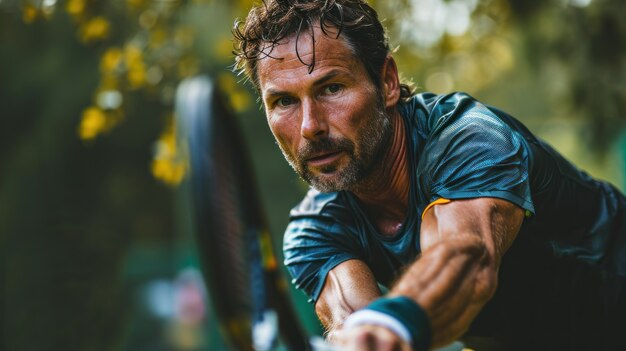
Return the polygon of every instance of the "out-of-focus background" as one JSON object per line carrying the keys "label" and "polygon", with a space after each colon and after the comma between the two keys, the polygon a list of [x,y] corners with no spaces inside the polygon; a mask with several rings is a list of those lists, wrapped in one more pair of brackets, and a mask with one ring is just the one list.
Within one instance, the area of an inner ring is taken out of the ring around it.
{"label": "out-of-focus background", "polygon": [[[189,227],[190,208],[180,189],[188,174],[188,167],[177,146],[172,118],[175,89],[182,79],[203,73],[215,78],[244,129],[278,253],[288,211],[307,190],[290,169],[275,146],[254,92],[232,73],[231,27],[235,18],[244,18],[252,0],[0,0],[0,253],[1,349],[13,350],[225,350],[199,270],[198,250]],[[420,91],[447,92],[459,89],[512,114],[591,174],[608,180],[623,190],[625,186],[626,58],[626,2],[618,0],[370,0],[385,20],[403,77],[412,79]],[[322,331],[302,293],[291,291],[306,329],[313,334]]]}

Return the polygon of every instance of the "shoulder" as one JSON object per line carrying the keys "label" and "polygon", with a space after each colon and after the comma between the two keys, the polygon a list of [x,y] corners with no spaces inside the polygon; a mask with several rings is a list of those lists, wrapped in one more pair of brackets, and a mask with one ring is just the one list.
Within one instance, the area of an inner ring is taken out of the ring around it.
{"label": "shoulder", "polygon": [[[419,131],[422,142],[415,155],[422,164],[432,162],[440,161],[442,156],[446,155],[455,157],[472,152],[477,152],[484,155],[505,150],[511,151],[523,148],[523,138],[530,134],[521,123],[505,113],[482,103],[468,94],[461,92],[454,92],[449,94],[438,95],[430,93],[417,94],[400,107],[401,112],[410,125]],[[410,111],[416,117],[411,119]]]}
{"label": "shoulder", "polygon": [[339,193],[335,192],[331,193],[322,193],[316,190],[311,188],[308,191],[302,201],[297,205],[290,211],[290,217],[296,217],[310,215],[317,215],[321,214],[327,205],[332,202],[337,200]]}
{"label": "shoulder", "polygon": [[291,221],[303,218],[331,218],[342,217],[350,211],[347,201],[346,195],[342,192],[323,193],[311,188],[300,203],[291,210],[289,216]]}
{"label": "shoulder", "polygon": [[430,203],[440,198],[451,199],[461,199],[485,197],[501,198],[532,212],[534,209],[530,194],[529,174],[530,166],[530,151],[521,124],[503,112],[487,106],[465,93],[453,93],[446,95],[431,96],[428,101],[428,116],[426,120],[427,134],[424,145],[420,152],[416,171],[418,181],[425,203]]}
{"label": "shoulder", "polygon": [[[499,117],[503,113],[485,105],[465,92],[455,92],[447,94],[435,94],[426,92],[417,94],[407,101],[402,103],[398,106],[401,114],[409,121],[417,121],[418,127],[425,136],[435,134],[457,122],[464,122],[473,124],[490,123],[495,123],[507,128],[507,124]],[[482,117],[478,119],[475,117]]]}
{"label": "shoulder", "polygon": [[468,94],[463,92],[455,92],[444,94],[436,94],[429,92],[425,92],[421,93],[417,93],[405,102],[401,102],[398,106],[403,114],[409,113],[410,111],[421,110],[425,111],[427,114],[440,115],[445,114],[459,107],[463,107],[470,103],[479,103],[477,100]]}
{"label": "shoulder", "polygon": [[458,92],[439,96],[430,100],[429,108],[428,121],[429,129],[434,133],[444,128],[451,127],[455,123],[461,125],[465,124],[476,125],[488,124],[489,125],[497,124],[502,126],[506,126],[504,122],[491,110],[479,101],[466,93]]}
{"label": "shoulder", "polygon": [[413,109],[421,109],[424,113],[422,128],[428,142],[448,142],[455,137],[461,138],[477,134],[482,138],[488,138],[490,142],[503,143],[508,143],[516,139],[518,134],[525,136],[531,135],[523,125],[514,118],[499,110],[484,104],[466,93],[460,92],[454,92],[447,94],[437,95],[430,93],[417,94],[409,102]]}
{"label": "shoulder", "polygon": [[519,157],[527,158],[527,149],[522,137],[510,123],[502,117],[502,113],[493,110],[472,97],[464,93],[453,93],[446,95],[441,95],[431,102],[428,120],[428,136],[420,158],[421,166],[429,166],[443,167],[448,170],[452,167],[458,171],[459,168],[491,166]]}

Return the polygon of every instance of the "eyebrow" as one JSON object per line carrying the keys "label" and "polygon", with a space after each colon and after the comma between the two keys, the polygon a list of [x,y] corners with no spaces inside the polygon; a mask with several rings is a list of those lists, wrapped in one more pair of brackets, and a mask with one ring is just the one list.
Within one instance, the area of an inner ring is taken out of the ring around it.
{"label": "eyebrow", "polygon": [[334,69],[333,69],[323,76],[316,80],[313,84],[315,86],[323,85],[325,83],[330,80],[331,80],[342,73],[340,70]]}
{"label": "eyebrow", "polygon": [[[330,80],[345,72],[337,69],[333,69],[324,75],[313,82],[313,86],[319,86],[324,84]],[[268,99],[272,98],[272,97],[289,95],[289,92],[269,88],[266,92],[265,97]]]}

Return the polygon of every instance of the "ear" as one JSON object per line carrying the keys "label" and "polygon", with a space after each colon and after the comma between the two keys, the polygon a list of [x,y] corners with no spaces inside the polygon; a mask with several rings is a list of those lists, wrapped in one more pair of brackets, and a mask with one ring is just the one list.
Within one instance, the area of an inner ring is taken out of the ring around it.
{"label": "ear", "polygon": [[388,55],[385,60],[382,70],[381,75],[381,80],[383,91],[383,95],[385,102],[385,108],[395,107],[399,100],[401,91],[400,87],[399,76],[397,68],[395,61],[391,55]]}

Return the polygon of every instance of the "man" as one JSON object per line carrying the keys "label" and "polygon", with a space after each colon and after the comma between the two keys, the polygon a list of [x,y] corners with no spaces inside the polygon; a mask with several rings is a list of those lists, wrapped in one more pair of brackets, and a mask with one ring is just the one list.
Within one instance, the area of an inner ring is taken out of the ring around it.
{"label": "man", "polygon": [[252,9],[245,22],[235,26],[237,68],[247,76],[259,91],[270,129],[289,164],[313,188],[292,212],[284,243],[285,261],[297,287],[307,292],[331,340],[353,350],[424,350],[445,345],[464,336],[468,345],[483,345],[483,349],[619,349],[625,345],[617,332],[624,330],[626,258],[626,199],[611,185],[594,180],[574,167],[512,117],[460,93],[446,95],[414,94],[408,85],[400,83],[397,68],[376,12],[362,0],[269,0]]}

